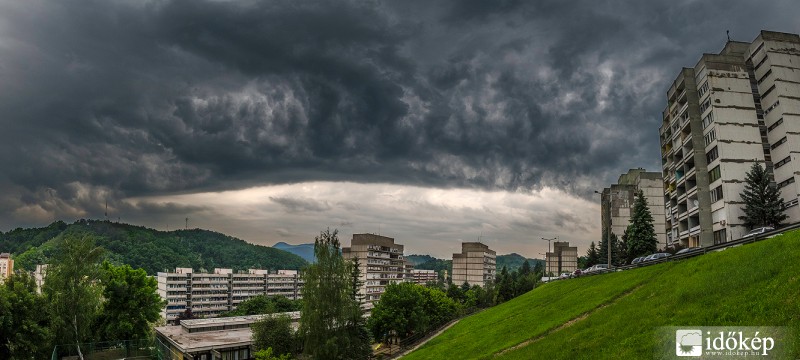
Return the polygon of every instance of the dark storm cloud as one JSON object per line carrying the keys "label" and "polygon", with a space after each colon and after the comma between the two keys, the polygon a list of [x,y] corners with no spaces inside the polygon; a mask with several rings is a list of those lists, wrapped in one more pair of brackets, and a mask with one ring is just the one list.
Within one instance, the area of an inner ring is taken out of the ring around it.
{"label": "dark storm cloud", "polygon": [[[727,28],[736,39],[751,40],[761,28],[793,32],[799,31],[792,1],[761,3],[743,1],[611,2],[599,6],[591,1],[470,1],[466,2],[280,1],[98,1],[92,2],[0,1],[0,175],[2,212],[99,215],[105,201],[134,196],[314,180],[341,180],[514,190],[553,186],[585,197],[631,167],[658,167],[657,129],[665,90],[681,66],[692,66],[702,52],[719,51]],[[290,211],[315,210],[291,199],[276,199]]]}

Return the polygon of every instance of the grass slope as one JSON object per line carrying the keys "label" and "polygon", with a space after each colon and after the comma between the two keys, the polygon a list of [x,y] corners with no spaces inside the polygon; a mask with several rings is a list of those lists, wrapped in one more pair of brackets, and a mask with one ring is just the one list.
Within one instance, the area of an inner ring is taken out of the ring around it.
{"label": "grass slope", "polygon": [[[690,259],[605,275],[586,277],[547,284],[513,300],[464,319],[404,359],[483,359],[490,358],[513,359],[630,359],[651,358],[655,356],[657,329],[662,326],[789,326],[795,337],[800,333],[800,250],[800,232],[792,232],[763,242],[732,248]],[[795,343],[793,358],[798,357],[800,350]]]}

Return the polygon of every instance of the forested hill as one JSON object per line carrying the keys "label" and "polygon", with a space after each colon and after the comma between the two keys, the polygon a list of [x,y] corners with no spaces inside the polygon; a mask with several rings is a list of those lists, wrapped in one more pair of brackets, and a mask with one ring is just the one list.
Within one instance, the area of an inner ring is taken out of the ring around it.
{"label": "forested hill", "polygon": [[66,233],[87,233],[95,236],[97,244],[107,250],[107,258],[113,262],[128,264],[135,268],[144,268],[150,276],[159,271],[172,270],[176,267],[187,267],[211,271],[215,268],[231,268],[235,270],[245,270],[250,268],[273,269],[300,269],[309,264],[300,257],[282,250],[248,243],[242,240],[212,231],[198,229],[167,231],[160,231],[140,226],[96,220],[81,220],[69,225],[60,220],[42,228],[15,229],[4,233],[0,231],[0,252],[11,252],[15,260],[15,268],[34,269],[36,264],[47,263],[55,243]]}

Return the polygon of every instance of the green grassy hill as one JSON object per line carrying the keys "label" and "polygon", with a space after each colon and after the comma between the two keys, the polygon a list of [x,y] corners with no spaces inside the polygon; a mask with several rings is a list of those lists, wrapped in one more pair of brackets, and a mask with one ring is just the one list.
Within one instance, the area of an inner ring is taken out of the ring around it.
{"label": "green grassy hill", "polygon": [[250,268],[273,269],[300,269],[309,264],[299,256],[274,248],[247,243],[243,240],[212,231],[197,229],[166,231],[160,231],[140,226],[96,220],[79,220],[72,224],[57,221],[44,228],[15,229],[5,233],[0,232],[0,252],[11,252],[15,260],[15,267],[30,270],[37,264],[47,263],[57,242],[65,233],[88,233],[94,236],[98,245],[106,249],[106,257],[113,262],[129,264],[135,268],[144,268],[150,276],[159,271],[171,271],[178,267],[212,270],[217,267],[244,270]]}
{"label": "green grassy hill", "polygon": [[[510,301],[464,319],[403,359],[409,360],[420,359],[629,359],[655,358],[659,344],[655,337],[661,326],[788,326],[795,340],[800,334],[800,233],[796,231],[769,240],[712,253],[690,259],[650,266],[639,269],[549,283]],[[800,357],[800,345],[794,344],[792,359]]]}

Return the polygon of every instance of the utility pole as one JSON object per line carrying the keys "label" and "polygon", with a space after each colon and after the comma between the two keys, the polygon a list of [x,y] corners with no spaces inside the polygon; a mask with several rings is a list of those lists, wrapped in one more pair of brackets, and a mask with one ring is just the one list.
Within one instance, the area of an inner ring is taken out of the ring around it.
{"label": "utility pole", "polygon": [[[557,237],[550,239],[549,239],[542,237],[541,239],[548,242],[548,254],[551,252],[550,247],[550,242],[554,240],[558,241],[558,237]],[[545,270],[548,274],[551,272],[549,268],[549,263],[547,259],[547,257],[545,257]]]}

